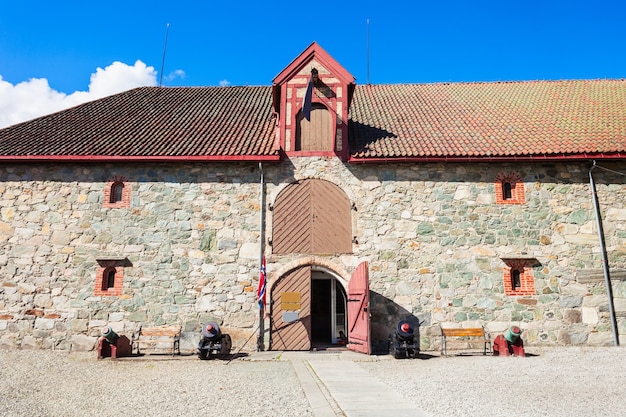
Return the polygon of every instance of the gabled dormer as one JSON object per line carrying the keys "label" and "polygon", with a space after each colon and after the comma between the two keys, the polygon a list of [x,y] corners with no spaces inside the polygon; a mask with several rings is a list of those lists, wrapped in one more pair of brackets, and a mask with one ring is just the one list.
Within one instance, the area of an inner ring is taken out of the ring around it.
{"label": "gabled dormer", "polygon": [[356,79],[333,59],[330,55],[314,42],[273,79],[273,106],[278,116],[277,139],[282,150],[289,156],[337,156],[344,160],[348,159],[348,113]]}

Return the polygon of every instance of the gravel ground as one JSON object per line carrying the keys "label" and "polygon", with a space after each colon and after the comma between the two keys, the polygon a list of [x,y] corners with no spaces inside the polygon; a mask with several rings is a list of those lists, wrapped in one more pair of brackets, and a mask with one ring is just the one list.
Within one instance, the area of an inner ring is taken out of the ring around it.
{"label": "gravel ground", "polygon": [[484,417],[507,416],[592,417],[596,416],[613,417],[626,417],[626,348],[568,348],[544,350],[526,358],[477,356],[433,357],[426,359],[368,362],[358,363],[365,369],[376,376],[419,408],[433,416],[480,416]]}
{"label": "gravel ground", "polygon": [[[51,416],[190,416],[207,415],[230,416],[270,416],[305,417],[314,415],[289,361],[234,360],[228,364],[221,360],[201,361],[192,356],[173,358],[156,356],[119,360],[97,360],[95,352],[82,353],[0,350],[0,416],[46,417]],[[424,354],[421,359],[397,360],[390,357],[364,357],[358,364],[422,410],[433,416],[503,416],[621,416],[626,416],[626,348],[564,348],[543,351],[527,358],[505,357],[461,356],[445,358]],[[329,360],[337,360],[337,356],[329,356]],[[320,360],[319,355],[311,359]]]}
{"label": "gravel ground", "polygon": [[147,357],[119,360],[96,360],[96,353],[68,353],[48,351],[18,351],[0,350],[0,417],[26,416],[31,417],[137,416],[166,417],[185,416],[313,416],[310,406],[299,384],[290,361],[254,362],[235,360],[227,364],[221,360],[202,361],[193,356],[170,359],[166,357]]}

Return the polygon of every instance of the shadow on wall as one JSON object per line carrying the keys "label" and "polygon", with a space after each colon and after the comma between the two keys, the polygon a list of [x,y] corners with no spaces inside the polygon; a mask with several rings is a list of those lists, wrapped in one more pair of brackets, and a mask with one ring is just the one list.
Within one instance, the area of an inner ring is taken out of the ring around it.
{"label": "shadow on wall", "polygon": [[[397,325],[400,321],[405,320],[411,324],[416,329],[431,325],[431,314],[426,312],[421,314],[415,315],[393,301],[374,291],[370,291],[371,337],[372,354],[388,354],[390,350],[389,342],[390,336],[395,333]],[[430,344],[428,338],[423,338],[421,328],[418,334],[420,345],[420,350],[429,350]]]}

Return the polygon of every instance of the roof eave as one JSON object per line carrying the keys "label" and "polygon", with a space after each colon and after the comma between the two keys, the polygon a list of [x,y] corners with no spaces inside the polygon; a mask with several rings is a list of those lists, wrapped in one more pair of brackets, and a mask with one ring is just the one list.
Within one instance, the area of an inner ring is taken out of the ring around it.
{"label": "roof eave", "polygon": [[96,155],[28,155],[0,156],[0,161],[5,162],[110,162],[279,162],[281,158],[279,154],[275,155],[212,155],[190,156],[118,156]]}
{"label": "roof eave", "polygon": [[523,155],[501,156],[474,156],[468,157],[458,156],[421,156],[417,157],[413,156],[409,157],[370,157],[362,158],[350,156],[348,162],[354,164],[381,163],[454,163],[467,162],[471,163],[500,162],[532,162],[551,161],[555,162],[560,161],[588,161],[596,159],[609,160],[613,160],[626,159],[626,153],[620,152],[614,153],[594,153],[572,154],[540,155]]}

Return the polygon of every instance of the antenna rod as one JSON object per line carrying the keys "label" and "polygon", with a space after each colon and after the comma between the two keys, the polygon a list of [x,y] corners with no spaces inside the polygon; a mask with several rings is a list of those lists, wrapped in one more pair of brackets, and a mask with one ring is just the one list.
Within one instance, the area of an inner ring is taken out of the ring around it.
{"label": "antenna rod", "polygon": [[367,83],[369,86],[370,82],[370,33],[369,22],[370,24],[369,17],[366,21],[367,31],[367,79]]}
{"label": "antenna rod", "polygon": [[166,27],[166,31],[164,47],[162,58],[161,73],[160,71],[159,87],[163,86],[162,85],[162,80],[163,76],[164,66],[166,51],[168,36],[169,27],[169,23],[167,23]]}

